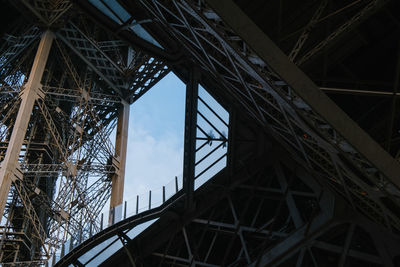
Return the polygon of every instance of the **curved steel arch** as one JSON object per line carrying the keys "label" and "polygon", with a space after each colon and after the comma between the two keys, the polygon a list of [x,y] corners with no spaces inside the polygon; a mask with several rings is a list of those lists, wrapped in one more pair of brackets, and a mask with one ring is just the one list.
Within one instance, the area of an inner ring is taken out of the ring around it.
{"label": "curved steel arch", "polygon": [[130,217],[115,224],[101,231],[79,245],[70,252],[54,265],[57,266],[67,266],[71,264],[83,265],[78,260],[78,258],[99,244],[113,236],[120,235],[121,232],[125,230],[130,230],[138,225],[159,217],[162,214],[166,212],[174,206],[178,202],[184,200],[184,194],[182,190],[181,190],[160,206],[143,212]]}

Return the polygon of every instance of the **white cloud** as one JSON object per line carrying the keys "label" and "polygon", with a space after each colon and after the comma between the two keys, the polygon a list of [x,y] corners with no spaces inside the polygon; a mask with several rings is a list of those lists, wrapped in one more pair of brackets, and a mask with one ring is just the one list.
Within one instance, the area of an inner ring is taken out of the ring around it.
{"label": "white cloud", "polygon": [[125,177],[125,186],[124,199],[131,203],[136,203],[136,195],[141,195],[141,201],[148,202],[148,191],[152,189],[152,200],[161,199],[162,193],[162,186],[174,181],[174,177],[182,174],[183,149],[181,140],[171,132],[167,132],[162,135],[155,138],[149,133],[143,125],[136,125],[130,129],[128,144],[128,148],[127,165]]}
{"label": "white cloud", "polygon": [[[130,107],[130,116],[128,140],[127,161],[125,176],[124,197],[124,201],[127,201],[127,216],[132,215],[136,207],[136,196],[140,195],[139,208],[148,207],[148,198],[149,190],[152,190],[152,203],[159,202],[162,200],[162,187],[166,184],[166,199],[175,192],[175,176],[178,176],[181,180],[183,168],[183,141],[185,102],[185,85],[174,75],[170,74],[165,77],[148,92]],[[110,204],[106,203],[107,209]]]}

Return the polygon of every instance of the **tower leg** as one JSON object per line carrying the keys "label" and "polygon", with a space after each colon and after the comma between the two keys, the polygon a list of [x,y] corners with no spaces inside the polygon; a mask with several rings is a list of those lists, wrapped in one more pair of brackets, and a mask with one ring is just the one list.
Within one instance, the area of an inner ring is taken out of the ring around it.
{"label": "tower leg", "polygon": [[[124,102],[123,103],[119,111],[117,126],[116,138],[115,145],[115,158],[118,162],[119,167],[117,172],[113,175],[112,180],[112,186],[110,204],[110,209],[112,210],[116,207],[122,204],[123,200],[124,182],[127,149],[129,118],[129,111],[130,107],[128,103]],[[122,205],[121,207],[121,213],[122,211]]]}
{"label": "tower leg", "polygon": [[1,164],[0,175],[0,221],[3,215],[13,176],[17,166],[20,152],[24,139],[35,101],[39,95],[41,87],[41,80],[54,36],[53,32],[46,31],[41,38],[28,80],[21,94],[21,102],[13,130],[10,139],[6,152],[5,158]]}

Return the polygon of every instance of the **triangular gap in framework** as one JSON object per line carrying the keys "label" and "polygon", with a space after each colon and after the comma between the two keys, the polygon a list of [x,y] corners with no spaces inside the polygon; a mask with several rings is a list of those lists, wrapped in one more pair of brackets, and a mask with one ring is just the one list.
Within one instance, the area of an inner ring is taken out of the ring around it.
{"label": "triangular gap in framework", "polygon": [[195,189],[197,189],[220,171],[226,167],[227,163],[228,140],[229,132],[229,114],[227,110],[201,86],[199,86],[199,91],[197,117],[196,146],[195,165]]}

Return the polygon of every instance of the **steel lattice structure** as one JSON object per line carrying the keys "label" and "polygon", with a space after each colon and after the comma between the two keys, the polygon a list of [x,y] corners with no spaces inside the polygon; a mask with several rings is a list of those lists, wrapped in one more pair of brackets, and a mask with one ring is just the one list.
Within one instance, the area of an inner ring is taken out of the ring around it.
{"label": "steel lattice structure", "polygon": [[[4,265],[19,263],[23,265],[31,263],[38,264],[47,262],[55,251],[62,249],[61,244],[66,241],[67,235],[74,236],[74,242],[80,242],[99,229],[99,214],[111,194],[112,180],[121,175],[121,148],[115,148],[109,137],[114,128],[124,120],[122,127],[126,127],[128,105],[137,99],[170,70],[162,62],[103,31],[86,16],[76,13],[70,1],[19,1],[16,5],[20,8],[27,8],[35,23],[29,23],[22,17],[17,18],[15,30],[8,33],[1,49],[1,126],[2,194],[7,196],[5,206],[1,229],[0,262]],[[22,148],[15,148],[14,154],[12,148],[21,141]]]}
{"label": "steel lattice structure", "polygon": [[[360,25],[372,18],[387,26],[386,15],[378,14],[383,9],[398,27],[397,15],[386,10],[398,4],[388,0],[348,1],[309,1],[303,4],[288,0],[246,2],[239,0],[99,0],[79,1],[21,0],[12,4],[23,14],[29,14],[30,22],[16,20],[14,30],[5,35],[1,52],[1,131],[2,143],[1,194],[8,194],[3,222],[0,261],[4,262],[43,264],[71,236],[74,249],[56,264],[62,266],[72,264],[78,266],[95,264],[101,255],[107,258],[97,262],[107,266],[309,266],[395,266],[399,263],[400,199],[400,166],[398,159],[400,148],[396,143],[397,93],[400,77],[400,52],[397,61],[393,92],[334,88],[339,82],[328,83],[329,55],[337,53],[350,60],[351,50],[371,36],[349,38],[349,33],[365,30]],[[186,102],[183,174],[183,189],[159,207],[135,215],[92,236],[92,232],[99,232],[98,213],[111,195],[111,208],[121,204],[125,161],[128,107],[171,70],[186,83]],[[346,113],[335,104],[346,105],[325,95],[322,91],[392,96],[391,108],[386,133],[378,126],[373,130],[380,134],[372,138],[354,120],[353,112]],[[228,122],[199,92],[200,84],[229,115]],[[142,223],[157,220],[146,231],[132,238],[131,232]],[[332,67],[334,74],[345,72],[357,77],[342,61],[339,70]],[[202,187],[204,175],[222,164],[221,168]],[[117,130],[116,148],[108,139],[115,126]],[[346,38],[350,39],[348,47],[335,47],[335,43]],[[324,57],[322,76],[317,59],[321,53]],[[269,6],[269,16],[263,15],[262,5]],[[277,33],[272,40],[268,36],[276,27]],[[270,20],[278,12],[276,24]],[[317,79],[325,79],[322,84],[316,85]],[[387,135],[383,143],[379,135]]]}

